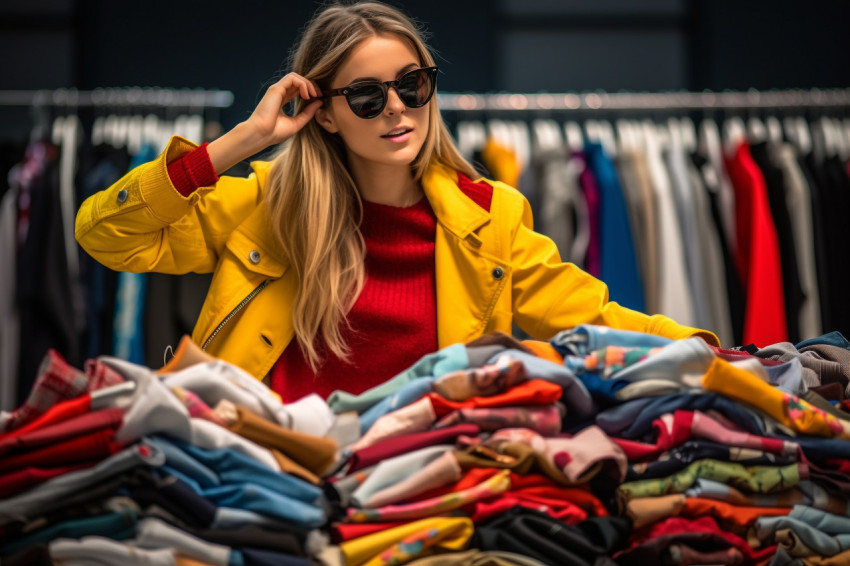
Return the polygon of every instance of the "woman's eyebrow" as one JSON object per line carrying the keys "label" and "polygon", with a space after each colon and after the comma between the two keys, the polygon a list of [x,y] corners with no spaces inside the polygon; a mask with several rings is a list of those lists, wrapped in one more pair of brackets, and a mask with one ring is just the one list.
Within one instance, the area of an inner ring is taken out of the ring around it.
{"label": "woman's eyebrow", "polygon": [[[400,76],[408,71],[419,67],[420,65],[416,63],[410,63],[397,72],[396,77]],[[359,77],[352,80],[349,84],[360,83],[358,82],[376,81],[381,82],[380,80],[374,77]]]}

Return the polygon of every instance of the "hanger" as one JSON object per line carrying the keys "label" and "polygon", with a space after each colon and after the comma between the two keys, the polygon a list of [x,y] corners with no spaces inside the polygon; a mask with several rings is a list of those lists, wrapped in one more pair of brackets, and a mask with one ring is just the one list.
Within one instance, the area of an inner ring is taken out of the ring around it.
{"label": "hanger", "polygon": [[129,117],[127,121],[127,126],[126,143],[129,153],[134,155],[140,151],[143,143],[143,116],[136,114]]}
{"label": "hanger", "polygon": [[550,120],[536,119],[532,121],[531,127],[533,141],[532,146],[536,152],[545,152],[558,149],[560,146],[558,138],[555,137],[557,130],[553,132],[552,127],[554,123]]}
{"label": "hanger", "polygon": [[617,142],[612,124],[607,120],[600,120],[598,123],[599,132],[600,136],[600,140],[607,155],[612,158],[616,157],[617,153]]}
{"label": "hanger", "polygon": [[65,116],[56,116],[53,121],[51,131],[51,142],[55,145],[61,145],[62,141],[65,121]]}
{"label": "hanger", "polygon": [[776,116],[768,116],[765,120],[765,124],[768,134],[768,139],[772,142],[778,144],[783,141],[783,137],[782,126],[779,120]]}
{"label": "hanger", "polygon": [[686,151],[690,154],[695,153],[698,145],[696,127],[692,119],[686,116],[680,119],[679,122],[680,131],[682,136],[682,141]]}
{"label": "hanger", "polygon": [[750,143],[755,143],[766,142],[768,139],[768,132],[767,128],[760,118],[751,115],[747,122],[747,137]]}
{"label": "hanger", "polygon": [[847,162],[850,158],[850,139],[848,139],[847,134],[840,119],[834,118],[832,121],[834,134],[839,157],[842,161]]}
{"label": "hanger", "polygon": [[827,118],[833,147],[837,156],[843,161],[847,161],[847,149],[844,135],[842,131],[840,119],[835,118]]}
{"label": "hanger", "polygon": [[746,127],[743,121],[740,117],[735,116],[727,119],[724,124],[723,129],[723,146],[725,151],[731,154],[737,149],[739,145],[747,139]]}
{"label": "hanger", "polygon": [[621,118],[616,121],[614,126],[616,130],[618,145],[618,152],[620,153],[634,150],[636,145],[630,124],[627,120]]}
{"label": "hanger", "polygon": [[797,126],[796,119],[787,115],[782,122],[784,135],[785,139],[790,141],[798,152],[803,153],[799,137],[799,132]]}
{"label": "hanger", "polygon": [[799,115],[795,120],[795,126],[797,138],[799,142],[801,151],[804,155],[807,154],[813,150],[813,145],[811,132],[808,124],[804,118]]}
{"label": "hanger", "polygon": [[584,147],[584,139],[580,125],[574,121],[569,121],[564,124],[564,132],[567,143],[573,153],[583,151]]}
{"label": "hanger", "polygon": [[527,167],[531,157],[531,135],[527,122],[520,120],[514,120],[508,123],[509,130],[515,155],[516,155],[522,169]]}
{"label": "hanger", "polygon": [[458,141],[458,148],[462,155],[468,159],[471,159],[475,152],[481,150],[486,142],[487,135],[485,125],[479,121],[462,121],[457,125]]}
{"label": "hanger", "polygon": [[844,131],[844,139],[847,145],[847,148],[850,149],[850,118],[844,118],[844,122],[842,130]]}
{"label": "hanger", "polygon": [[658,124],[653,124],[653,128],[655,132],[657,144],[662,151],[670,149],[672,145],[672,137],[670,125],[663,123]]}
{"label": "hanger", "polygon": [[584,129],[586,137],[589,142],[597,143],[601,143],[601,139],[600,128],[598,122],[594,119],[589,119],[584,122]]}

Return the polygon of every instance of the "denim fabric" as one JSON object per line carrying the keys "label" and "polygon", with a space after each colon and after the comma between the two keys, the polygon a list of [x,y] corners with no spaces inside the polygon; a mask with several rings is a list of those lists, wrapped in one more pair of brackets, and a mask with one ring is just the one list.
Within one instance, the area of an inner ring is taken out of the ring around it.
{"label": "denim fabric", "polygon": [[222,485],[248,483],[263,486],[271,490],[305,502],[313,502],[321,496],[321,490],[315,486],[288,474],[280,473],[270,470],[248,457],[237,452],[225,449],[207,450],[175,441],[175,445],[193,459],[215,470]]}
{"label": "denim fabric", "polygon": [[486,363],[493,364],[500,356],[506,356],[513,360],[521,361],[525,368],[528,379],[540,379],[560,385],[563,389],[562,400],[568,408],[568,414],[577,418],[588,418],[598,412],[598,408],[594,402],[589,391],[580,379],[568,368],[530,354],[514,349],[508,349],[494,355]]}
{"label": "denim fabric", "polygon": [[629,385],[628,381],[615,379],[604,379],[596,373],[583,373],[577,377],[592,397],[594,401],[603,407],[607,407],[613,404],[618,404],[619,402],[617,395],[618,391]]}
{"label": "denim fabric", "polygon": [[850,349],[850,341],[847,340],[840,331],[831,331],[820,336],[804,340],[796,344],[795,347],[799,350],[804,347],[816,344],[825,344],[840,347],[846,349]]}
{"label": "denim fabric", "polygon": [[377,419],[384,415],[417,401],[432,391],[432,384],[435,378],[429,377],[421,377],[403,385],[399,390],[380,401],[365,411],[360,417],[360,428],[361,434],[365,434],[374,424]]}
{"label": "denim fabric", "polygon": [[129,509],[122,513],[114,512],[102,515],[71,520],[51,525],[0,547],[0,554],[5,555],[18,551],[30,545],[50,541],[57,538],[80,538],[91,535],[103,536],[117,540],[125,540],[135,537],[137,518],[135,512]]}
{"label": "denim fabric", "polygon": [[319,488],[294,477],[270,470],[245,455],[225,449],[207,450],[183,443],[158,437],[154,442],[166,455],[167,471],[182,479],[200,495],[218,506],[237,508],[260,513],[313,527],[325,522],[324,510],[317,505],[322,493]]}
{"label": "denim fabric", "polygon": [[164,453],[166,459],[163,470],[176,476],[193,487],[198,486],[201,490],[222,484],[217,473],[188,454],[174,442],[161,437],[154,436],[149,439],[150,444],[156,447]]}
{"label": "denim fabric", "polygon": [[221,507],[231,507],[256,512],[270,517],[294,522],[300,525],[311,527],[318,527],[324,524],[326,520],[325,514],[322,508],[273,491],[263,486],[249,483],[224,485],[205,490],[201,495]]}
{"label": "denim fabric", "polygon": [[681,393],[656,397],[636,399],[608,409],[596,416],[596,423],[610,436],[628,439],[638,439],[652,431],[654,420],[667,413],[671,413],[678,409],[685,410],[718,411],[744,430],[753,434],[766,435],[764,423],[754,414],[740,404],[724,396],[710,393],[703,394]]}
{"label": "denim fabric", "polygon": [[335,391],[328,397],[327,402],[331,409],[336,413],[341,413],[352,411],[362,414],[371,407],[400,390],[404,385],[420,378],[427,378],[429,382],[449,372],[467,368],[469,363],[465,344],[453,344],[433,353],[426,355],[409,368],[386,382],[359,395],[355,395],[342,391]]}
{"label": "denim fabric", "polygon": [[671,339],[655,335],[625,330],[620,330],[598,325],[583,324],[571,329],[560,332],[549,341],[557,351],[565,356],[585,356],[594,351],[606,346],[645,347],[651,348],[664,346],[674,342]]}

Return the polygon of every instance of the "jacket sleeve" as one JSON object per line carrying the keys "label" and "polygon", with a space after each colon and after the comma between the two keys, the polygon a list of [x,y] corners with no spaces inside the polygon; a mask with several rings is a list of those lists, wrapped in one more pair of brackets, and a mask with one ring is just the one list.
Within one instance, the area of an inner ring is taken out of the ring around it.
{"label": "jacket sleeve", "polygon": [[134,168],[110,187],[91,196],[83,202],[76,216],[75,237],[84,250],[105,266],[118,271],[143,272],[151,271],[175,274],[191,272],[205,273],[213,271],[229,235],[260,203],[262,196],[260,182],[254,172],[248,178],[222,177],[213,186],[203,187],[184,197],[173,185],[168,175],[167,165],[198,146],[180,136],[174,136],[157,159]]}
{"label": "jacket sleeve", "polygon": [[512,247],[512,297],[514,317],[518,325],[536,339],[548,340],[558,332],[582,324],[593,324],[659,335],[674,339],[696,336],[702,337],[709,344],[719,346],[719,339],[711,332],[681,325],[660,314],[650,316],[609,301],[607,285],[571,263],[562,262],[556,246],[550,238],[533,231],[531,211],[527,199],[517,194],[517,215],[522,219],[515,223]]}

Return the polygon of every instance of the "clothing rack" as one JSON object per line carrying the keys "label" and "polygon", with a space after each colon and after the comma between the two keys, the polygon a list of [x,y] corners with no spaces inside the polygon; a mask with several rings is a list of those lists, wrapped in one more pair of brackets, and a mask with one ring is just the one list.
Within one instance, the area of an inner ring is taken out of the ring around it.
{"label": "clothing rack", "polygon": [[589,111],[680,110],[808,108],[835,108],[850,107],[850,87],[849,89],[764,91],[752,90],[741,92],[680,92],[658,93],[609,93],[600,91],[587,93],[539,93],[535,94],[509,93],[476,94],[472,93],[438,93],[439,107],[444,111],[484,111],[488,110],[509,111]]}
{"label": "clothing rack", "polygon": [[137,107],[142,106],[204,108],[227,108],[233,104],[234,96],[231,91],[221,90],[189,89],[176,89],[152,87],[127,87],[123,88],[97,88],[93,90],[78,90],[74,88],[61,88],[53,90],[12,90],[0,91],[0,106],[24,106],[85,107],[116,106]]}

